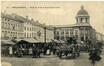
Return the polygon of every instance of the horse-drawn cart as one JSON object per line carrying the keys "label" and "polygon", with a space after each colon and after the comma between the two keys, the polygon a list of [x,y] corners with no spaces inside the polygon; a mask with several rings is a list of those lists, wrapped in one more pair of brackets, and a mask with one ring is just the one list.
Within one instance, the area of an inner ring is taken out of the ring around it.
{"label": "horse-drawn cart", "polygon": [[57,50],[57,55],[60,59],[61,58],[64,56],[67,56],[65,57],[70,56],[71,58],[75,58],[79,56],[80,54],[80,47],[77,45],[67,45],[63,44],[65,45],[61,45],[56,48]]}

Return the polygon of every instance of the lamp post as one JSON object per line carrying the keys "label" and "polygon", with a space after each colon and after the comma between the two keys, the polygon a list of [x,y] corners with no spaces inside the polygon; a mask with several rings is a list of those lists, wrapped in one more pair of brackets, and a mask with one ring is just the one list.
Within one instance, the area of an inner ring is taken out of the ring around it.
{"label": "lamp post", "polygon": [[46,27],[44,27],[44,43],[46,43]]}
{"label": "lamp post", "polygon": [[56,28],[54,26],[54,39],[56,39]]}

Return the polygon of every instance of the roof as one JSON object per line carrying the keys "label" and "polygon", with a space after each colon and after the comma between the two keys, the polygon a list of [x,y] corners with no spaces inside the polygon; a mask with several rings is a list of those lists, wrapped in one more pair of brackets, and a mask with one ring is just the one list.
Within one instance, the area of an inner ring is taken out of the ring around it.
{"label": "roof", "polygon": [[15,14],[10,14],[12,15],[9,14],[1,13],[1,17],[4,18],[5,18],[16,21],[24,23],[22,22],[24,22],[24,18],[20,16]]}
{"label": "roof", "polygon": [[77,15],[89,15],[87,11],[85,10],[83,6],[80,7],[82,8],[78,11]]}
{"label": "roof", "polygon": [[91,25],[89,24],[73,24],[69,25],[55,25],[52,27],[59,28],[70,28],[83,26],[87,27],[91,27]]}

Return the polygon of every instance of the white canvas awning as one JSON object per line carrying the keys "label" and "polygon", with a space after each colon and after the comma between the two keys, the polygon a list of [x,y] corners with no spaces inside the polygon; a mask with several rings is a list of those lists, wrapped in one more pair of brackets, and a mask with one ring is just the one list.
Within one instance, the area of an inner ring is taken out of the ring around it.
{"label": "white canvas awning", "polygon": [[24,39],[23,40],[30,43],[38,43],[40,42],[36,39],[30,38],[26,38]]}
{"label": "white canvas awning", "polygon": [[12,42],[14,41],[8,40],[1,40],[1,45],[15,45],[17,43]]}

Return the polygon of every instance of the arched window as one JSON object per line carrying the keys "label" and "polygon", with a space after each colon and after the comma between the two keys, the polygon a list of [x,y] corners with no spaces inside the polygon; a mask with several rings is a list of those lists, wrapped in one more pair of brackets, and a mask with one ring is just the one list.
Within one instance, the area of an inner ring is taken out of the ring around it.
{"label": "arched window", "polygon": [[80,18],[80,22],[82,23],[83,22],[83,18]]}
{"label": "arched window", "polygon": [[57,30],[57,35],[59,35],[59,32]]}
{"label": "arched window", "polygon": [[85,18],[87,24],[88,21],[88,18]]}

